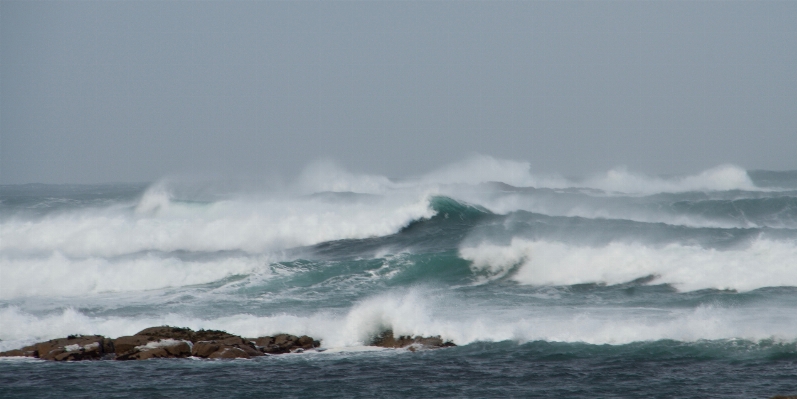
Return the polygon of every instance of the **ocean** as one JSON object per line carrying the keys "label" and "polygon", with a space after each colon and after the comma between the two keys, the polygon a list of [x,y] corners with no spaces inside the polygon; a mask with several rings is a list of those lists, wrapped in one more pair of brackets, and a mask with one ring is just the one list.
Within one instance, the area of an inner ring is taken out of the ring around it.
{"label": "ocean", "polygon": [[[62,185],[0,185],[0,352],[71,334],[99,334],[114,338],[159,325],[222,330],[248,337],[289,333],[320,338],[324,350],[240,360],[161,359],[136,362],[97,361],[61,363],[22,358],[0,358],[0,396],[5,397],[403,397],[685,397],[762,398],[797,393],[797,171],[759,171],[724,165],[690,175],[651,177],[621,168],[579,179],[530,173],[527,163],[476,157],[418,177],[403,180],[348,172],[331,164],[317,164],[290,182],[277,185],[247,180],[215,181],[174,177],[143,184]],[[440,336],[457,347],[416,351],[370,347],[372,338],[388,328],[401,335]]]}

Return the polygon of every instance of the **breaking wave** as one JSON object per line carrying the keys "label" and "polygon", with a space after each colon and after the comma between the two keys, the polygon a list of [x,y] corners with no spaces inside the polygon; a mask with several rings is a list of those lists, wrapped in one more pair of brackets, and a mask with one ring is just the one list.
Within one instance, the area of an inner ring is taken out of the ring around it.
{"label": "breaking wave", "polygon": [[702,289],[724,289],[747,291],[764,287],[797,286],[797,246],[792,242],[782,242],[759,239],[744,248],[723,250],[680,244],[670,244],[657,247],[634,243],[613,242],[605,246],[594,247],[571,245],[559,242],[536,241],[514,238],[509,245],[484,244],[460,248],[460,256],[472,262],[473,270],[484,270],[494,275],[501,275],[512,272],[511,279],[522,284],[541,286],[549,285],[553,286],[598,283],[611,285],[624,283],[649,276],[655,276],[655,283],[669,284],[683,291],[690,291]]}

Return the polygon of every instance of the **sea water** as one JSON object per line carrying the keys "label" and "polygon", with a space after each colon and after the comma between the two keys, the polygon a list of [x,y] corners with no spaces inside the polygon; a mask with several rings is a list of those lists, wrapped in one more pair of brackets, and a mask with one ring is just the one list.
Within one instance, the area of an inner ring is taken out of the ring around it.
{"label": "sea water", "polygon": [[[618,169],[577,179],[533,174],[526,163],[476,157],[415,178],[401,179],[350,173],[327,163],[313,166],[293,182],[276,187],[245,181],[208,181],[170,179],[144,184],[62,185],[5,185],[0,193],[0,351],[71,334],[101,334],[113,338],[158,325],[225,330],[246,337],[289,333],[321,339],[324,351],[229,361],[207,361],[192,359],[58,363],[18,358],[0,358],[0,397],[80,396],[397,397],[768,397],[778,394],[797,394],[797,172],[748,171],[728,164],[685,176],[653,177]],[[370,347],[372,337],[389,328],[399,335],[441,336],[458,347],[417,352]]]}

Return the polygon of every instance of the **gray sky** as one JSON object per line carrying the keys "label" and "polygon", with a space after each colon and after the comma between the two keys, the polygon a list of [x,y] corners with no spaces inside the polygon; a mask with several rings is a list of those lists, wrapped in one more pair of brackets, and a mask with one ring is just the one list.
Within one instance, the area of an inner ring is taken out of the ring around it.
{"label": "gray sky", "polygon": [[691,172],[728,162],[752,169],[797,169],[797,1],[700,2],[180,2],[2,1],[0,8],[0,183],[148,181],[173,173],[237,176],[291,175],[318,158],[336,159],[348,169],[399,177],[417,174],[476,153],[530,162],[534,171],[572,175],[606,170],[618,165],[650,174]]}

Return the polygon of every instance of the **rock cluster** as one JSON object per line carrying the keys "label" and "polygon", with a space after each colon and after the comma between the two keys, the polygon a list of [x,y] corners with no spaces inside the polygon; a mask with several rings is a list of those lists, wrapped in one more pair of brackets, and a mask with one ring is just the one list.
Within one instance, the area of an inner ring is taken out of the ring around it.
{"label": "rock cluster", "polygon": [[452,342],[443,340],[438,336],[428,337],[414,336],[416,337],[404,336],[394,337],[393,330],[385,330],[374,338],[371,343],[371,345],[389,348],[407,348],[412,351],[419,349],[428,349],[457,346]]}
{"label": "rock cluster", "polygon": [[0,356],[23,356],[58,361],[95,360],[144,360],[154,358],[184,358],[190,356],[213,359],[249,358],[269,354],[279,354],[303,351],[319,347],[320,342],[310,337],[285,334],[250,339],[215,330],[203,330],[195,331],[185,328],[162,326],[148,328],[133,335],[109,339],[99,335],[85,336],[70,336],[39,343],[16,350],[0,352]]}

